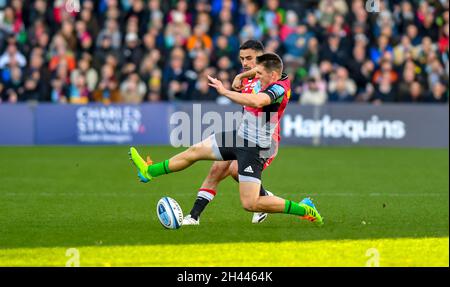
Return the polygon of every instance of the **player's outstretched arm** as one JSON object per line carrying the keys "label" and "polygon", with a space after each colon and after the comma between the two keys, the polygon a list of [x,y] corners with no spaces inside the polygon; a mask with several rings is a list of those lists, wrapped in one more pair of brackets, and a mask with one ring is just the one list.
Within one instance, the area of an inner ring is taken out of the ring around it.
{"label": "player's outstretched arm", "polygon": [[225,89],[221,81],[208,75],[209,82],[210,80],[209,86],[210,86],[216,89],[218,93],[228,98],[234,102],[241,105],[256,108],[260,108],[271,104],[271,100],[270,96],[264,93],[252,94],[245,94],[237,92],[232,91]]}

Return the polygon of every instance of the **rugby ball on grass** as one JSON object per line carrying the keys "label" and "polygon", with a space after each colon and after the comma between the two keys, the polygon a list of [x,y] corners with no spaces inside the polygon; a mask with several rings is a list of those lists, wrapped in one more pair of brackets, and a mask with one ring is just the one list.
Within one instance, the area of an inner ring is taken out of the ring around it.
{"label": "rugby ball on grass", "polygon": [[173,198],[167,197],[163,197],[158,201],[157,206],[157,215],[160,222],[165,228],[170,229],[177,229],[181,227],[183,219],[183,213],[181,208],[179,204]]}

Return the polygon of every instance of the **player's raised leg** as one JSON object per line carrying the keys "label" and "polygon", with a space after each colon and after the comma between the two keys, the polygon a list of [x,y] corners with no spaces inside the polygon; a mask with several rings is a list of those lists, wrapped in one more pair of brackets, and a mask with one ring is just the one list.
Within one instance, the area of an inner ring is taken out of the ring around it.
{"label": "player's raised leg", "polygon": [[150,161],[150,165],[142,158],[134,147],[131,147],[129,151],[130,159],[134,164],[138,170],[138,177],[143,182],[148,182],[154,178],[163,175],[184,170],[196,162],[202,160],[222,160],[217,153],[217,149],[213,149],[213,142],[210,137],[203,141],[192,146],[186,150],[178,154],[167,160],[154,164]]}
{"label": "player's raised leg", "polygon": [[314,222],[318,224],[324,224],[321,216],[313,204],[307,204],[305,200],[299,203],[276,196],[259,196],[260,183],[255,181],[241,181],[239,186],[241,203],[244,209],[251,212],[280,213],[290,214],[299,216],[304,219]]}
{"label": "player's raised leg", "polygon": [[[203,182],[201,188],[198,190],[197,197],[190,212],[183,220],[183,225],[200,225],[200,216],[208,205],[215,197],[217,193],[219,183],[228,176],[230,176],[238,182],[238,169],[237,160],[231,161],[218,161],[214,162],[207,176]],[[267,217],[267,213],[261,212],[254,212],[252,219],[252,223],[262,223]],[[271,192],[265,190],[261,184],[260,192],[260,196],[273,196]]]}

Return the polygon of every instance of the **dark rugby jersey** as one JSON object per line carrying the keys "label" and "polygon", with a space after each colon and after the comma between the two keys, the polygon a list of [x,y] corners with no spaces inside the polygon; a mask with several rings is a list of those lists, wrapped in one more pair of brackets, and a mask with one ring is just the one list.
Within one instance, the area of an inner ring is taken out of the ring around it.
{"label": "dark rugby jersey", "polygon": [[238,135],[243,138],[263,148],[270,147],[272,138],[278,143],[280,141],[279,128],[279,123],[290,97],[291,93],[290,81],[285,73],[284,73],[279,81],[270,84],[266,87],[262,87],[259,80],[255,85],[255,79],[252,79],[252,82],[244,82],[244,88],[243,93],[266,93],[271,99],[271,104],[261,108],[244,107],[244,112],[241,124],[238,129]]}

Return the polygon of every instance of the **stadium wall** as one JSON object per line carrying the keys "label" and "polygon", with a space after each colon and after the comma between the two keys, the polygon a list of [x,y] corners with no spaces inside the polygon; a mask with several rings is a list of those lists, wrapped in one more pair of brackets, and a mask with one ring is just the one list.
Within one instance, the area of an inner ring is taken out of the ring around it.
{"label": "stadium wall", "polygon": [[[190,144],[197,142],[211,131],[212,123],[211,119],[216,115],[224,119],[228,116],[239,115],[240,107],[235,105],[226,106],[210,104],[160,103],[158,104],[126,105],[59,105],[47,104],[29,105],[25,104],[11,105],[0,105],[0,145],[137,145],[141,144],[185,146],[186,142],[177,141],[176,131],[188,132]],[[388,104],[378,106],[362,104],[335,104],[317,107],[292,105],[287,107],[281,126],[282,144],[286,145],[359,146],[440,147],[449,147],[449,106],[435,105]],[[223,120],[219,125],[227,129]]]}

